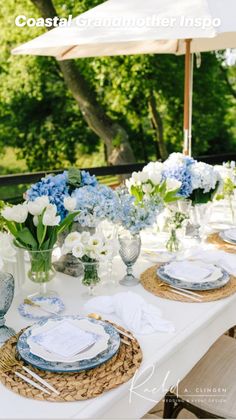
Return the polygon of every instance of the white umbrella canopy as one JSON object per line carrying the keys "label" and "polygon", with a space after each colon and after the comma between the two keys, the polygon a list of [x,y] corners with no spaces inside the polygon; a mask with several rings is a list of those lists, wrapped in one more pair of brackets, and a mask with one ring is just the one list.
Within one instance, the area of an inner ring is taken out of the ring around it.
{"label": "white umbrella canopy", "polygon": [[16,48],[11,53],[16,54],[45,55],[54,56],[59,60],[88,57],[156,53],[186,54],[185,65],[184,145],[184,151],[189,154],[191,150],[191,87],[192,72],[191,53],[216,50],[228,48],[236,48],[236,0],[110,0],[82,14],[73,20],[70,27],[58,27]]}

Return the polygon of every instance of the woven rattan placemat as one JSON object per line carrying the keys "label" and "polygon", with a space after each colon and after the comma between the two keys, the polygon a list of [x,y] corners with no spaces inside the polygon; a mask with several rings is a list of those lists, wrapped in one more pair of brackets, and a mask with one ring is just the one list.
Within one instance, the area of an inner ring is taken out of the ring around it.
{"label": "woven rattan placemat", "polygon": [[[5,375],[0,372],[0,380],[7,388],[20,395],[25,397],[43,401],[58,402],[70,402],[89,399],[96,397],[111,389],[115,388],[131,379],[140,365],[142,360],[142,352],[137,340],[132,340],[125,337],[125,339],[129,344],[121,343],[118,353],[107,362],[96,368],[86,371],[78,373],[54,373],[42,371],[29,366],[31,370],[37,373],[59,391],[60,395],[53,394],[49,395],[45,394],[29,385],[14,374],[13,369]],[[17,340],[20,334],[17,334],[6,342],[0,350],[0,358],[3,353],[8,351],[16,358],[16,346]],[[16,368],[17,370],[32,379],[24,370]]]}
{"label": "woven rattan placemat", "polygon": [[[140,279],[143,286],[146,290],[155,295],[159,297],[171,300],[179,301],[183,302],[200,303],[188,297],[176,294],[172,289],[157,276],[156,270],[161,265],[156,265],[149,268],[142,273]],[[231,276],[229,281],[226,285],[221,288],[207,291],[196,291],[197,294],[201,295],[201,302],[208,302],[222,299],[231,295],[236,292],[236,277]]]}
{"label": "woven rattan placemat", "polygon": [[236,245],[230,244],[224,241],[219,235],[219,233],[214,233],[210,235],[209,235],[207,239],[207,242],[213,244],[218,248],[225,251],[225,252],[232,253],[236,253]]}

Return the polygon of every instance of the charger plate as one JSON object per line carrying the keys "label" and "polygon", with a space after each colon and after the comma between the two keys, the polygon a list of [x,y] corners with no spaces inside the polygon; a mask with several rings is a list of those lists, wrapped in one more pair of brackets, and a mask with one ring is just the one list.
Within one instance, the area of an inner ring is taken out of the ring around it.
{"label": "charger plate", "polygon": [[219,233],[214,233],[210,235],[209,235],[207,239],[207,242],[213,244],[219,249],[226,251],[224,252],[232,253],[236,253],[236,243],[235,245],[227,243],[221,238]]}
{"label": "charger plate", "polygon": [[157,269],[161,266],[160,264],[151,267],[146,270],[141,274],[140,281],[142,285],[146,290],[155,295],[162,298],[177,301],[193,303],[198,303],[214,301],[222,299],[232,295],[236,292],[236,277],[230,275],[230,278],[226,285],[218,289],[202,291],[196,291],[201,297],[201,302],[194,301],[191,297],[179,295],[174,292],[171,287],[164,283],[161,279],[157,274]]}
{"label": "charger plate", "polygon": [[[31,370],[39,374],[44,379],[57,389],[61,393],[57,395],[54,394],[48,395],[32,387],[14,374],[13,369],[7,374],[0,373],[0,381],[10,390],[20,395],[25,397],[42,401],[57,402],[70,402],[90,399],[98,396],[107,391],[115,388],[131,379],[139,368],[142,361],[142,352],[138,341],[125,338],[129,345],[121,343],[119,350],[109,361],[91,370],[75,373],[54,373],[39,370],[33,367],[29,366]],[[8,340],[0,349],[0,359],[5,352],[10,352],[17,362],[16,345],[19,336],[22,332]],[[118,325],[114,325],[118,328],[131,335],[131,333]],[[19,361],[21,365],[26,365],[23,361]],[[29,376],[24,370],[22,373],[27,376]]]}

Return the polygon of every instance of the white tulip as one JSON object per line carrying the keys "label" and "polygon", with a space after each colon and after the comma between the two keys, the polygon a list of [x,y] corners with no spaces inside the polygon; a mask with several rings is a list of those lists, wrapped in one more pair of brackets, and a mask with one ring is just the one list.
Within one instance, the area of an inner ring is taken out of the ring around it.
{"label": "white tulip", "polygon": [[146,194],[150,194],[152,192],[153,188],[151,184],[144,184],[142,187],[143,192]]}
{"label": "white tulip", "polygon": [[29,201],[27,205],[28,205],[28,210],[30,214],[34,216],[38,216],[42,214],[43,210],[50,204],[48,196],[40,196],[42,197],[38,197],[33,201]]}
{"label": "white tulip", "polygon": [[33,218],[33,222],[34,226],[36,226],[37,228],[39,221],[38,216],[34,216]]}
{"label": "white tulip", "polygon": [[135,182],[136,183],[140,184],[146,182],[147,182],[148,178],[148,174],[144,172],[140,172],[142,171],[138,172],[134,172],[132,175],[132,178]]}
{"label": "white tulip", "polygon": [[81,244],[78,244],[73,247],[72,252],[73,256],[77,258],[81,258],[84,254],[84,252],[83,248]]}
{"label": "white tulip", "polygon": [[46,226],[56,226],[60,224],[61,218],[61,217],[56,215],[57,213],[57,209],[55,205],[49,204],[51,205],[47,206],[45,213],[43,215],[42,224]]}
{"label": "white tulip", "polygon": [[71,197],[69,196],[64,198],[64,206],[67,211],[72,212],[76,209],[76,199],[75,197]]}
{"label": "white tulip", "polygon": [[2,211],[2,213],[1,213],[4,218],[9,221],[13,221],[17,223],[24,223],[26,220],[28,216],[28,209],[26,204],[24,202],[23,204],[19,204],[12,207],[5,207]]}
{"label": "white tulip", "polygon": [[66,248],[72,249],[77,243],[81,242],[81,236],[79,232],[75,231],[67,235],[67,236],[64,243]]}
{"label": "white tulip", "polygon": [[143,169],[143,172],[145,172],[149,174],[152,173],[161,173],[163,169],[163,163],[156,161],[158,162],[151,162],[146,165]]}
{"label": "white tulip", "polygon": [[171,178],[167,178],[166,181],[166,185],[167,191],[173,191],[179,189],[181,186],[181,182],[175,179]]}
{"label": "white tulip", "polygon": [[161,182],[162,177],[162,173],[159,171],[155,172],[150,172],[148,175],[151,182],[155,185],[159,185]]}
{"label": "white tulip", "polygon": [[13,208],[11,207],[7,207],[9,206],[5,207],[2,211],[1,214],[4,219],[8,221],[12,221],[13,219]]}

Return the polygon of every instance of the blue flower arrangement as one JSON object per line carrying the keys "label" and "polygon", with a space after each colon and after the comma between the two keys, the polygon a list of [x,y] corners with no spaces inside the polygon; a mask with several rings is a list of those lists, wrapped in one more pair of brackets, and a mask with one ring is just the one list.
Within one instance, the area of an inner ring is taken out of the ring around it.
{"label": "blue flower arrangement", "polygon": [[102,185],[97,184],[96,186],[88,185],[77,189],[72,193],[72,197],[76,199],[76,210],[80,211],[80,212],[76,219],[83,227],[95,227],[98,223],[100,221],[106,218],[115,223],[119,218],[119,200],[117,194],[109,187]]}
{"label": "blue flower arrangement", "polygon": [[191,167],[194,163],[194,159],[188,156],[184,156],[183,154],[179,153],[172,153],[167,160],[163,164],[164,169],[163,172],[164,179],[173,178],[181,182],[181,187],[179,193],[179,195],[185,198],[189,197],[193,190],[192,182]]}
{"label": "blue flower arrangement", "polygon": [[130,195],[126,188],[118,189],[118,194],[120,202],[119,221],[121,225],[132,233],[135,234],[148,227],[153,225],[156,221],[157,214],[162,208],[161,203],[159,207],[151,200],[145,200],[142,202],[137,202],[134,196]]}
{"label": "blue flower arrangement", "polygon": [[82,170],[82,171],[72,168],[69,171],[65,171],[61,174],[55,175],[51,174],[43,178],[37,183],[32,185],[26,193],[26,199],[32,201],[39,197],[44,196],[48,196],[50,203],[56,205],[58,213],[63,221],[68,212],[64,205],[64,198],[70,196],[73,190],[81,188],[85,186],[89,186],[94,187],[98,185],[98,182],[95,176],[91,176],[89,172]]}

